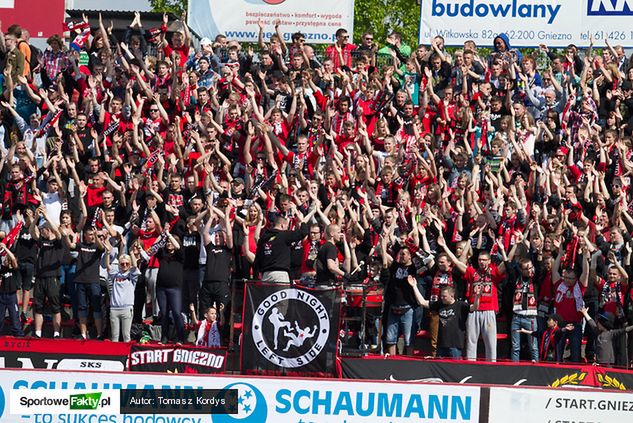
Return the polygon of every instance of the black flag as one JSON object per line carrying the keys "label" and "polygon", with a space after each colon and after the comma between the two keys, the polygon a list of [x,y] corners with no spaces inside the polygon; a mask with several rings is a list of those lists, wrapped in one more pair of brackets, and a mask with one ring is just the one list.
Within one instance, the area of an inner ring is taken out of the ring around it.
{"label": "black flag", "polygon": [[243,337],[241,360],[241,369],[243,374],[253,374],[309,376],[336,376],[336,359],[341,299],[341,293],[337,288],[311,289],[293,287],[289,285],[273,284],[248,283],[245,290]]}

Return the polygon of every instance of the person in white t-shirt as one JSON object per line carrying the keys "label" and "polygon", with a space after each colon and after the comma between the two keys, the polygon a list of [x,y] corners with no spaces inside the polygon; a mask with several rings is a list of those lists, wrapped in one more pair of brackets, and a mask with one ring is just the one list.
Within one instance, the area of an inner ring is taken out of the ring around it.
{"label": "person in white t-shirt", "polygon": [[54,174],[49,176],[47,182],[47,192],[41,192],[42,202],[46,209],[46,211],[52,222],[59,226],[60,222],[60,216],[63,204],[65,201],[65,194],[58,176]]}

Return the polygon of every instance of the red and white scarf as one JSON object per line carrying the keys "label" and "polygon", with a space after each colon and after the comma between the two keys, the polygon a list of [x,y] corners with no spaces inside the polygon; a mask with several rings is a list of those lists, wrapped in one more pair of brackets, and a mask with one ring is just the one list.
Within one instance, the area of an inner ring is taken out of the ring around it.
{"label": "red and white scarf", "polygon": [[[580,287],[580,283],[576,282],[573,288],[573,293],[576,305],[576,311],[580,311],[585,305]],[[561,282],[557,289],[557,298],[561,299],[564,298],[569,288],[564,282]]]}
{"label": "red and white scarf", "polygon": [[196,346],[213,347],[221,347],[220,339],[220,335],[217,321],[209,323],[205,318],[200,322],[200,326],[197,333]]}

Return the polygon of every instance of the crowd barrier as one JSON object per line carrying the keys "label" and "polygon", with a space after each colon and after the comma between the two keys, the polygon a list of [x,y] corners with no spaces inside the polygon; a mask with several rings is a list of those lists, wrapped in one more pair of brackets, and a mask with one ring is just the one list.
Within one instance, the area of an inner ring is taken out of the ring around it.
{"label": "crowd barrier", "polygon": [[[633,371],[587,365],[565,365],[537,363],[479,362],[421,359],[398,357],[384,358],[380,356],[368,356],[361,358],[339,357],[337,369],[330,377],[358,380],[379,380],[398,382],[419,382],[546,387],[597,387],[627,391],[633,391]],[[204,348],[192,346],[103,342],[95,341],[31,339],[5,338],[0,341],[0,368],[15,369],[81,370],[132,372],[222,374],[226,372],[227,350],[219,348]],[[243,349],[240,354],[248,356],[252,361],[256,351]],[[253,374],[247,370],[242,374]]]}
{"label": "crowd barrier", "polygon": [[203,348],[192,346],[104,342],[100,341],[61,339],[57,340],[14,338],[7,337],[0,341],[0,368],[66,370],[131,371],[167,373],[199,373],[204,374],[225,373],[227,349],[215,348]]}
{"label": "crowd barrier", "polygon": [[418,359],[412,358],[391,358],[387,360],[381,357],[348,358],[342,357],[340,360],[342,377],[350,379],[365,379],[395,381],[499,385],[546,387],[596,387],[626,391],[633,391],[633,371],[580,364],[576,365],[572,364],[567,365],[538,363],[480,362]]}

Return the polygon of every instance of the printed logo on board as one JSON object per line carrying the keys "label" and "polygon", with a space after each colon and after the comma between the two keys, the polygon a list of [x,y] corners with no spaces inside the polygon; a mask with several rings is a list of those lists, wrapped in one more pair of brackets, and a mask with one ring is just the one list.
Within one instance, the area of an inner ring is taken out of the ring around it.
{"label": "printed logo on board", "polygon": [[213,423],[265,423],[267,419],[267,415],[268,407],[264,396],[261,391],[251,384],[243,382],[237,382],[225,386],[223,390],[238,389],[238,414],[215,414],[211,415]]}
{"label": "printed logo on board", "polygon": [[588,6],[587,15],[592,16],[624,16],[633,15],[633,0],[588,0]]}
{"label": "printed logo on board", "polygon": [[[295,289],[287,289],[271,294],[259,304],[253,317],[252,327],[253,341],[261,355],[273,364],[287,368],[295,368],[303,366],[313,361],[326,346],[330,329],[330,319],[326,309],[319,299],[307,292]],[[292,314],[301,317],[290,322],[286,317],[288,310],[293,310]]]}

